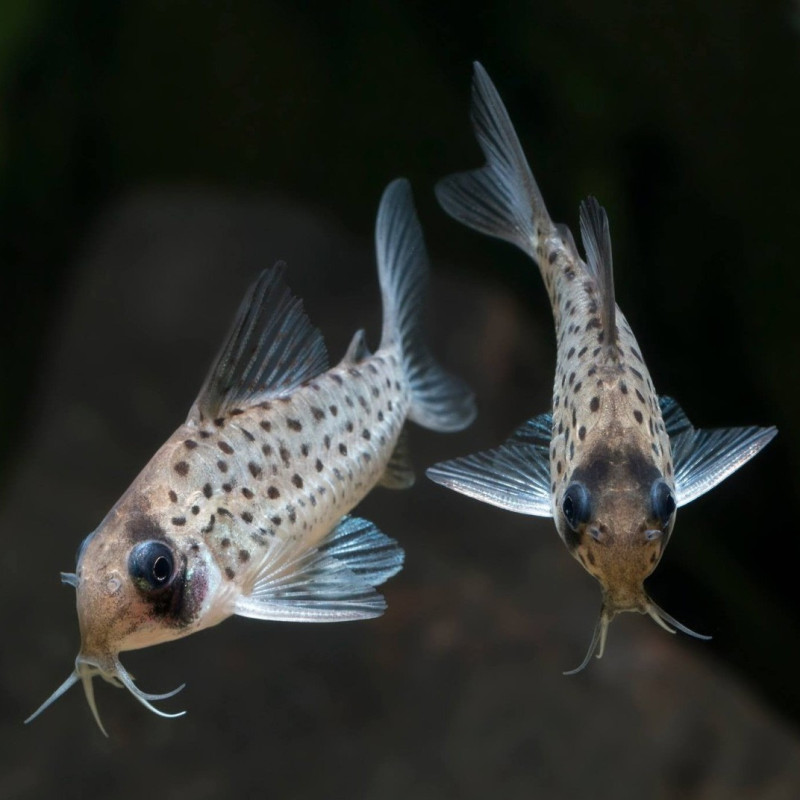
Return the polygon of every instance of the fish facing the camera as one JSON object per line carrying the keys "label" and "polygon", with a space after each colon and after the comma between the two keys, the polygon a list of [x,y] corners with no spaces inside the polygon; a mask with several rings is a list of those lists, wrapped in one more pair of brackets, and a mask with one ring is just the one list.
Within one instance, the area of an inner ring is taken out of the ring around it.
{"label": "fish facing the camera", "polygon": [[580,231],[587,258],[581,259],[569,229],[552,222],[501,98],[481,64],[475,64],[472,100],[472,119],[478,141],[488,161],[483,168],[447,177],[437,185],[437,198],[448,213],[471,228],[516,244],[537,263],[552,305],[557,339],[557,356],[552,411],[529,420],[500,448],[438,464],[427,471],[431,479],[458,492],[519,513],[553,518],[566,548],[601,585],[603,598],[601,613],[586,657],[575,673],[603,654],[608,626],[617,613],[628,611],[647,614],[673,634],[675,628],[702,639],[653,603],[642,585],[658,564],[672,533],[677,509],[704,494],[758,453],[776,434],[775,427],[696,430],[673,399],[658,396],[632,330],[615,302],[609,224],[604,210],[593,197],[580,205]]}

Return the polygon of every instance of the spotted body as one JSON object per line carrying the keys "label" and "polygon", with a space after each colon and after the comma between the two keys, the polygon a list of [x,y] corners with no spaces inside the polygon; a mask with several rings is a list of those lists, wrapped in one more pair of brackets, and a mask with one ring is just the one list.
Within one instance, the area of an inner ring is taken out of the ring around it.
{"label": "spotted body", "polygon": [[264,272],[248,291],[230,333],[188,417],[159,450],[79,551],[76,572],[61,576],[76,589],[82,643],[74,671],[33,717],[80,679],[99,725],[91,679],[96,675],[129,689],[140,702],[161,715],[151,702],[171,695],[148,695],[137,688],[118,660],[118,653],[175,639],[214,625],[233,614],[267,620],[328,622],[370,618],[382,614],[386,603],[375,588],[402,568],[403,549],[369,522],[347,514],[378,483],[398,489],[412,485],[414,476],[407,459],[403,429],[407,418],[439,432],[462,429],[476,413],[470,390],[437,367],[421,340],[420,315],[428,267],[424,247],[407,182],[398,179],[384,192],[376,225],[377,261],[385,313],[380,349],[371,355],[359,330],[340,364],[328,370],[324,341],[285,286],[282,265]]}
{"label": "spotted body", "polygon": [[602,656],[608,624],[618,612],[644,612],[672,633],[674,627],[698,637],[657,606],[648,596],[642,584],[657,566],[672,533],[677,508],[705,493],[751,458],[775,436],[775,428],[694,429],[674,400],[658,397],[633,332],[615,302],[611,244],[607,214],[592,197],[580,205],[580,229],[586,255],[582,260],[569,230],[552,222],[503,103],[485,71],[476,63],[471,118],[488,163],[481,169],[448,177],[437,186],[437,196],[448,213],[473,228],[516,244],[537,263],[548,293],[555,321],[557,352],[552,411],[528,421],[500,448],[436,465],[427,472],[433,480],[465,494],[516,512],[553,517],[559,534],[569,551],[601,584],[604,605],[587,655],[577,672],[585,667],[593,655]]}

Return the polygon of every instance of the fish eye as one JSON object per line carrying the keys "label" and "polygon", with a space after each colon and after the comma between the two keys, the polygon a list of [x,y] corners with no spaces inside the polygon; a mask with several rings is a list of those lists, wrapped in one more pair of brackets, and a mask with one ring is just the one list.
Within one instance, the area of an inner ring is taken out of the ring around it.
{"label": "fish eye", "polygon": [[169,585],[174,573],[174,559],[171,549],[161,541],[147,541],[136,545],[131,552],[128,562],[128,570],[131,577],[140,588],[145,591],[156,591]]}
{"label": "fish eye", "polygon": [[659,479],[654,482],[651,491],[651,501],[653,517],[658,520],[664,525],[668,523],[676,509],[676,502],[673,494],[670,488],[663,479]]}
{"label": "fish eye", "polygon": [[584,485],[578,482],[573,482],[566,490],[562,503],[562,511],[569,525],[573,531],[577,531],[578,527],[582,524],[588,522],[591,517],[591,504],[589,492]]}

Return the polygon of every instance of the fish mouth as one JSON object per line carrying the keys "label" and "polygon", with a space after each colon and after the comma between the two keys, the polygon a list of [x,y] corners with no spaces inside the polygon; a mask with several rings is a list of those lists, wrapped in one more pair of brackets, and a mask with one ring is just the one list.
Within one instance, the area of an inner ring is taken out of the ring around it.
{"label": "fish mouth", "polygon": [[611,622],[617,614],[627,611],[636,612],[649,615],[661,628],[674,635],[677,630],[694,638],[706,641],[711,640],[711,636],[697,633],[681,623],[662,609],[643,592],[643,600],[640,604],[632,606],[615,606],[605,597],[598,620],[596,624],[588,650],[583,661],[578,667],[563,673],[565,675],[574,675],[584,670],[590,662],[593,656],[600,659],[603,655],[607,638],[608,628]]}
{"label": "fish mouth", "polygon": [[170,713],[162,711],[154,706],[151,702],[167,699],[174,696],[184,688],[184,684],[169,692],[161,694],[152,694],[144,692],[135,685],[133,678],[114,655],[103,664],[92,658],[79,654],[75,663],[75,669],[67,678],[36,711],[23,722],[27,724],[37,717],[80,680],[82,682],[86,698],[95,720],[104,736],[109,737],[101,721],[95,700],[93,682],[94,676],[99,676],[117,688],[125,688],[145,707],[159,716],[167,718],[175,718],[184,715],[185,711]]}

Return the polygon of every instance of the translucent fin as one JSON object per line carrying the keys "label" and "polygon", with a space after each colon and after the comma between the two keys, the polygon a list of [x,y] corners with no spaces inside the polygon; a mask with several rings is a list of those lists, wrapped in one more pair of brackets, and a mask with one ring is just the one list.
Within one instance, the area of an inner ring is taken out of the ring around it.
{"label": "translucent fin", "polygon": [[507,112],[497,91],[481,63],[475,62],[472,89],[471,119],[478,142],[487,160],[486,165],[481,169],[454,174],[440,181],[436,187],[436,196],[447,213],[466,225],[483,233],[512,242],[534,258],[536,252],[538,227],[543,237],[553,233],[553,225]]}
{"label": "translucent fin", "polygon": [[373,588],[401,570],[404,556],[402,548],[393,540],[382,533],[369,521],[346,515],[318,549],[292,554],[277,546],[268,551],[250,595],[236,600],[235,613],[243,616],[268,620],[300,622],[335,622],[378,617],[386,608],[385,599]]}
{"label": "translucent fin", "polygon": [[290,293],[283,280],[286,264],[280,263],[271,269],[265,270],[248,290],[240,306],[229,334],[209,373],[190,414],[190,418],[216,418],[239,406],[251,404],[263,398],[286,392],[327,369],[327,355],[321,333],[311,325],[302,308],[302,303]]}
{"label": "translucent fin", "polygon": [[513,512],[542,517],[552,517],[549,463],[546,451],[530,445],[507,443],[498,448],[436,464],[425,473],[433,481],[470,497]]}
{"label": "translucent fin", "polygon": [[379,482],[382,487],[393,489],[404,489],[409,488],[415,483],[415,475],[411,464],[407,430],[404,428],[401,432],[385,471]]}
{"label": "translucent fin", "polygon": [[542,454],[546,461],[549,457],[549,452],[552,436],[552,413],[546,412],[528,420],[513,432],[508,443],[531,445],[544,451]]}
{"label": "translucent fin", "polygon": [[78,583],[77,575],[75,573],[71,573],[61,572],[60,574],[61,582],[66,585],[72,586],[77,589]]}
{"label": "translucent fin", "polygon": [[376,224],[376,246],[379,275],[382,293],[384,318],[381,349],[399,343],[402,353],[404,370],[410,385],[412,396],[409,418],[426,428],[443,432],[461,430],[471,423],[476,413],[473,394],[462,381],[444,372],[432,358],[422,338],[422,314],[428,275],[428,264],[421,228],[414,209],[409,184],[403,178],[390,183],[382,196]]}
{"label": "translucent fin", "polygon": [[666,432],[670,438],[671,438],[687,430],[693,430],[693,426],[680,406],[673,398],[666,396],[661,396],[659,399],[659,404]]}
{"label": "translucent fin", "polygon": [[354,335],[342,361],[344,364],[351,364],[360,362],[369,357],[370,353],[366,343],[364,330],[360,329]]}
{"label": "translucent fin", "polygon": [[601,299],[601,317],[602,327],[606,334],[604,344],[607,347],[615,346],[617,337],[615,293],[614,288],[612,251],[608,219],[605,211],[594,197],[590,197],[580,204],[580,231],[586,254],[589,271],[595,280]]}
{"label": "translucent fin", "polygon": [[771,441],[777,433],[776,427],[751,427],[708,429],[695,429],[676,402],[670,398],[661,398],[660,402],[666,428],[670,438],[672,454],[677,506],[683,506],[712,489],[753,457]]}

